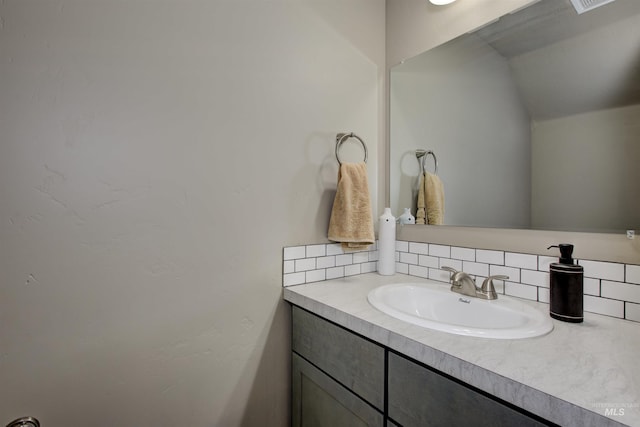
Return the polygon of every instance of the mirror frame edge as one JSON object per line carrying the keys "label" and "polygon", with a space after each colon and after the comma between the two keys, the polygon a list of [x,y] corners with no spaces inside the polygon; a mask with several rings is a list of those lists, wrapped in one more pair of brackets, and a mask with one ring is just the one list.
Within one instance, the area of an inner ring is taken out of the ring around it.
{"label": "mirror frame edge", "polygon": [[535,230],[515,229],[417,225],[398,226],[397,240],[447,245],[451,246],[531,254],[543,256],[557,257],[555,252],[547,251],[548,246],[560,243],[570,243],[575,246],[574,257],[580,260],[604,261],[631,264],[640,264],[640,237],[630,239],[621,234]]}

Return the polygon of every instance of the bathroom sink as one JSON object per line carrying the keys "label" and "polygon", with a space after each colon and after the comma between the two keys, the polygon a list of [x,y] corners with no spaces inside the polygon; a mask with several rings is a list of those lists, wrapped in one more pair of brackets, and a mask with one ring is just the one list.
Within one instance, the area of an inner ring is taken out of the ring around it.
{"label": "bathroom sink", "polygon": [[461,335],[498,339],[516,339],[540,336],[548,333],[554,328],[548,313],[516,299],[501,295],[495,300],[485,300],[465,296],[451,291],[449,286],[436,282],[426,283],[400,283],[381,286],[372,290],[368,295],[368,300],[373,307],[391,316],[409,323],[435,330]]}

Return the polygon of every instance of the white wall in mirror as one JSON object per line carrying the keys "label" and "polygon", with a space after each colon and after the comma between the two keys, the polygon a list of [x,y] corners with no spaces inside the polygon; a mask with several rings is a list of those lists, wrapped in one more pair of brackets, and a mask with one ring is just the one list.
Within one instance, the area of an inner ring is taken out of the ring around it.
{"label": "white wall in mirror", "polygon": [[[640,105],[636,105],[581,114],[560,119],[538,122],[532,129],[532,228],[545,229],[581,230],[611,232],[639,228],[640,219]],[[604,139],[608,144],[601,144]]]}
{"label": "white wall in mirror", "polygon": [[[415,154],[417,148],[433,150],[439,162],[438,174],[445,185],[445,207],[444,224],[504,227],[528,227],[530,223],[531,182],[530,177],[530,127],[528,114],[511,77],[508,62],[485,42],[472,37],[460,39],[407,61],[393,69],[391,73],[390,110],[390,132],[392,147],[390,151],[391,179],[391,206],[394,214],[408,207],[415,213],[418,178],[420,170]],[[426,169],[433,173],[435,164],[427,162]]]}

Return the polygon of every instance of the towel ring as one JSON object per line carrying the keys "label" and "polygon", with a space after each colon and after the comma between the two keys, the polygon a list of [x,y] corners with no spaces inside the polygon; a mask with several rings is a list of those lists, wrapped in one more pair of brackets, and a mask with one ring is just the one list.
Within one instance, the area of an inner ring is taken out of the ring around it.
{"label": "towel ring", "polygon": [[430,155],[433,157],[434,161],[434,174],[437,174],[438,166],[437,158],[436,157],[434,152],[430,150],[418,149],[417,149],[415,153],[422,170],[422,173],[426,173],[425,166],[426,155]]}
{"label": "towel ring", "polygon": [[353,133],[339,133],[336,137],[336,144],[335,153],[337,161],[341,165],[342,163],[339,157],[339,150],[342,143],[346,141],[350,138],[355,138],[361,143],[364,150],[364,162],[367,163],[368,153],[367,147],[362,139]]}
{"label": "towel ring", "polygon": [[13,421],[6,426],[8,427],[40,427],[40,423],[36,418],[28,416],[29,417],[25,417],[19,418]]}

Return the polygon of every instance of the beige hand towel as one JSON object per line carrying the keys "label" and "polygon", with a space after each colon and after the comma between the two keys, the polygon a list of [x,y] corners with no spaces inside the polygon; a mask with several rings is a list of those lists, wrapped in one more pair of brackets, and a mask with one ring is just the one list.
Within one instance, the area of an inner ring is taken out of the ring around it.
{"label": "beige hand towel", "polygon": [[416,224],[442,225],[444,218],[444,191],[442,182],[437,175],[426,172],[420,177],[419,189],[417,199],[417,203]]}
{"label": "beige hand towel", "polygon": [[424,174],[421,174],[420,179],[417,199],[417,203],[416,224],[426,224],[425,195],[425,178]]}
{"label": "beige hand towel", "polygon": [[425,174],[425,183],[424,188],[427,223],[430,225],[442,225],[444,222],[444,191],[442,182],[438,176],[427,172]]}
{"label": "beige hand towel", "polygon": [[338,175],[338,184],[330,219],[328,234],[328,239],[337,242],[341,242],[344,249],[351,250],[357,250],[366,249],[375,242],[371,205],[368,185],[366,163],[342,163]]}

